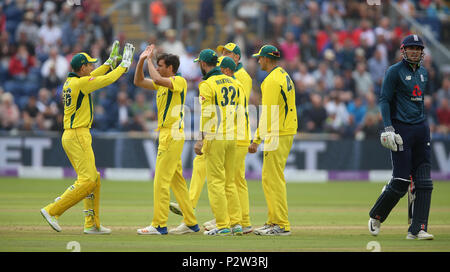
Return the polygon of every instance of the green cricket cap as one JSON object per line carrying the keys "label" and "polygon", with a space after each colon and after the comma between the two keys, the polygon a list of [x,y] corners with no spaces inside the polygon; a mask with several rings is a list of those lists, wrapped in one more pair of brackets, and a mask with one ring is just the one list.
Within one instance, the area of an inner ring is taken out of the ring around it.
{"label": "green cricket cap", "polygon": [[220,56],[222,57],[219,57],[217,66],[220,66],[220,68],[228,68],[232,71],[234,72],[236,68],[236,64],[232,58],[224,56]]}
{"label": "green cricket cap", "polygon": [[228,50],[226,51],[232,52],[240,56],[241,58],[241,51],[239,46],[234,43],[228,43],[225,45],[219,45],[217,48],[217,52],[222,53],[223,51],[224,50]]}
{"label": "green cricket cap", "polygon": [[272,59],[276,59],[280,58],[281,55],[280,52],[275,46],[271,45],[264,45],[259,51],[258,53],[251,55],[254,57],[258,57],[262,56],[267,57]]}
{"label": "green cricket cap", "polygon": [[205,49],[201,51],[198,57],[198,58],[195,59],[194,62],[203,61],[207,63],[217,63],[218,57],[215,51],[211,49]]}
{"label": "green cricket cap", "polygon": [[97,59],[91,57],[86,53],[82,52],[75,55],[74,56],[71,61],[71,66],[74,70],[78,70],[83,65],[89,63],[96,63],[97,61]]}

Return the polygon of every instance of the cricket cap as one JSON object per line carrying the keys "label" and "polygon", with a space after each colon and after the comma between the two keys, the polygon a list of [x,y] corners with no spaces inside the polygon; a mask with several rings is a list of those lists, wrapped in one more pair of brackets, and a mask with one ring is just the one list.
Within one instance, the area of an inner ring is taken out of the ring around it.
{"label": "cricket cap", "polygon": [[216,50],[218,51],[216,52],[222,53],[223,51],[224,50],[228,50],[226,51],[232,52],[240,56],[241,58],[241,51],[239,46],[234,43],[228,43],[225,45],[219,45]]}
{"label": "cricket cap", "polygon": [[97,59],[91,57],[86,53],[82,52],[75,55],[74,56],[71,61],[71,67],[75,70],[76,70],[80,69],[82,65],[89,63],[96,63],[97,61]]}
{"label": "cricket cap", "polygon": [[252,55],[252,57],[258,57],[262,56],[267,57],[273,59],[279,59],[281,55],[280,56],[280,52],[275,46],[271,45],[264,45],[259,51],[258,53]]}
{"label": "cricket cap", "polygon": [[234,60],[232,58],[224,56],[220,56],[222,57],[219,57],[217,66],[220,66],[220,68],[228,68],[232,71],[234,72],[236,68],[236,64]]}
{"label": "cricket cap", "polygon": [[216,53],[216,52],[211,49],[205,49],[201,51],[198,57],[198,58],[195,59],[194,62],[203,61],[207,63],[217,63],[218,57]]}

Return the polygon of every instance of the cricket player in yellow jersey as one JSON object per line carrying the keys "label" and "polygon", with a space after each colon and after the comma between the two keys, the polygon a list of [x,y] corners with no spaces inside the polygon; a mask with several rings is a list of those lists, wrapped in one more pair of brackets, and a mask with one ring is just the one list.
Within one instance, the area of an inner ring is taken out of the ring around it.
{"label": "cricket player in yellow jersey", "polygon": [[[146,235],[182,234],[198,232],[199,229],[189,197],[187,185],[182,173],[182,165],[181,156],[185,140],[183,116],[184,116],[184,106],[187,88],[187,83],[185,79],[176,73],[180,64],[179,57],[175,55],[165,53],[157,56],[157,68],[154,67],[152,60],[154,53],[154,45],[149,45],[141,55],[138,62],[134,79],[135,85],[144,88],[157,91],[158,128],[159,134],[159,142],[154,181],[154,215],[150,226],[137,230],[137,234]],[[170,194],[171,187],[184,215],[183,223],[176,228],[167,231],[167,223],[169,210]],[[146,58],[151,79],[144,78],[143,65]]]}
{"label": "cricket player in yellow jersey", "polygon": [[[69,73],[63,88],[64,118],[64,132],[62,138],[62,146],[77,174],[77,180],[59,197],[52,203],[41,209],[41,214],[53,229],[60,232],[61,228],[56,220],[68,209],[84,199],[84,209],[85,217],[84,234],[109,234],[111,230],[100,225],[99,212],[101,180],[96,168],[94,154],[91,145],[92,141],[90,130],[93,119],[93,102],[91,96],[92,92],[112,84],[123,74],[127,72],[132,62],[134,47],[130,44],[126,44],[123,52],[122,61],[118,67],[114,69],[115,65],[119,57],[119,42],[115,41],[109,58],[104,64],[94,70],[94,63],[98,62],[85,53],[76,54],[71,61],[72,72]],[[115,70],[104,75],[111,68]]]}
{"label": "cricket player in yellow jersey", "polygon": [[293,143],[294,136],[297,132],[297,114],[295,100],[295,91],[293,83],[290,77],[283,68],[277,66],[277,61],[280,57],[280,53],[277,48],[271,45],[265,45],[252,57],[257,57],[262,70],[268,72],[267,76],[261,84],[262,100],[262,111],[256,134],[252,143],[249,147],[249,153],[256,153],[259,144],[264,140],[264,153],[262,173],[262,184],[265,197],[268,208],[268,220],[264,226],[254,230],[255,234],[260,235],[290,235],[290,225],[288,219],[288,210],[286,188],[286,182],[284,176],[284,170],[289,153]]}
{"label": "cricket player in yellow jersey", "polygon": [[[245,70],[239,61],[241,57],[241,50],[235,43],[229,43],[223,46],[218,46],[216,52],[223,54],[219,60],[225,56],[230,57],[236,64],[234,69],[230,71],[232,73],[228,74],[223,70],[228,70],[225,64],[222,68],[222,61],[218,61],[223,73],[236,78],[242,85],[245,94],[243,104],[246,113],[245,118],[244,128],[238,131],[246,133],[242,139],[237,139],[235,173],[236,171],[235,180],[238,191],[242,212],[242,221],[243,233],[247,234],[252,232],[252,228],[249,213],[249,201],[247,183],[245,176],[245,158],[248,151],[248,146],[250,143],[250,127],[248,121],[248,103],[252,87],[252,80],[250,76]],[[206,176],[205,155],[197,155],[193,162],[193,171],[189,189],[189,195],[195,209],[201,194]],[[215,219],[203,223],[203,227],[207,230],[215,228]],[[178,203],[170,203],[171,211],[182,216]],[[228,62],[226,60],[224,64]]]}
{"label": "cricket player in yellow jersey", "polygon": [[196,142],[194,148],[196,154],[199,155],[205,154],[208,195],[210,203],[216,222],[216,228],[204,232],[205,235],[242,235],[241,217],[241,211],[236,187],[234,181],[234,165],[236,145],[236,108],[239,104],[238,94],[240,90],[239,84],[232,78],[221,73],[220,69],[216,66],[218,58],[217,54],[211,49],[205,49],[200,52],[199,57],[194,61],[199,63],[203,76],[203,80],[199,85],[199,89],[201,109],[200,129],[201,135],[201,139]]}

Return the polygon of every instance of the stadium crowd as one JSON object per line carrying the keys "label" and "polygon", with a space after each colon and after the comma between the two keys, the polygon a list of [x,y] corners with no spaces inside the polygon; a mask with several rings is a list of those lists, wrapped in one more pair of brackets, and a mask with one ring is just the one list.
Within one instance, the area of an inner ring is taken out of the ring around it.
{"label": "stadium crowd", "polygon": [[[382,124],[377,102],[385,70],[400,59],[399,47],[401,39],[413,31],[405,21],[394,24],[383,7],[369,9],[365,1],[324,0],[320,1],[293,0],[289,1],[275,1],[271,4],[248,3],[221,30],[227,34],[226,42],[234,42],[241,47],[243,64],[253,79],[254,86],[250,103],[256,105],[260,102],[260,84],[266,75],[251,57],[264,43],[270,43],[280,48],[282,59],[280,65],[286,69],[295,83],[297,108],[300,133],[332,133],[343,138],[378,138]],[[70,6],[67,1],[19,0],[5,0],[0,3],[0,131],[62,131],[63,106],[61,100],[61,88],[70,69],[70,61],[74,53],[83,51],[100,60],[98,66],[107,59],[109,45],[118,38],[123,45],[126,40],[126,33],[122,33],[116,37],[109,18],[102,15],[100,0],[81,1],[81,6]],[[93,132],[140,131],[152,131],[156,125],[156,106],[154,93],[133,86],[134,67],[127,74],[114,84],[94,93],[94,117]],[[177,33],[173,28],[150,35],[147,42],[156,44],[160,52],[179,54],[181,63],[179,71],[188,81],[187,107],[193,111],[195,99],[198,95],[197,85],[203,75],[193,60],[201,49],[199,43],[205,36],[205,29],[200,28],[197,36],[183,35],[177,40]],[[430,50],[426,50],[423,64],[429,72],[429,93],[424,97],[433,138],[450,138],[450,75],[434,63]],[[443,21],[448,21],[450,13],[442,0],[398,0],[399,7],[412,16],[428,16]],[[187,19],[182,33],[187,33],[193,22],[202,25],[215,25],[214,0],[201,0],[198,14]],[[154,24],[158,24],[157,16],[162,12],[175,17],[173,6],[177,1],[152,1],[148,6]],[[265,10],[262,22],[251,12],[256,9]],[[263,38],[255,35],[261,23],[265,32]],[[219,3],[224,7],[230,0],[224,0]],[[135,45],[139,51],[146,47]],[[136,60],[141,52],[136,52]]]}

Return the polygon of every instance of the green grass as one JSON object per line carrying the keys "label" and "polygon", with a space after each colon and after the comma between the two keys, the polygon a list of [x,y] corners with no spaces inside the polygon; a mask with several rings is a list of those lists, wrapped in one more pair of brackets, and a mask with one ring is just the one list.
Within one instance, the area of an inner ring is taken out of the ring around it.
{"label": "green grass", "polygon": [[[380,235],[376,237],[371,236],[367,229],[368,213],[384,184],[363,182],[340,182],[320,184],[308,183],[288,183],[289,218],[292,228],[292,235],[285,237],[263,237],[251,234],[240,237],[206,237],[201,233],[179,236],[172,235],[160,236],[137,236],[136,229],[150,224],[152,218],[153,182],[121,182],[102,180],[101,215],[102,224],[113,229],[113,234],[106,236],[90,236],[82,234],[83,213],[82,202],[68,210],[59,220],[63,231],[59,233],[53,231],[40,215],[39,210],[59,195],[71,184],[73,180],[51,180],[0,178],[0,252],[43,252],[54,251],[67,252],[67,242],[76,241],[81,245],[81,251],[108,251],[203,252],[262,252],[269,251],[322,252],[368,252],[367,246],[370,241],[378,242],[382,251],[423,252],[450,251],[450,182],[435,182],[429,224],[429,232],[435,235],[435,241],[413,241],[405,240],[407,230],[406,197],[402,198],[382,227]],[[252,224],[256,227],[264,224],[267,212],[260,181],[248,181]],[[205,186],[196,211],[198,222],[202,223],[213,218],[208,202]],[[168,222],[169,228],[177,226],[181,221],[181,217],[170,213]]]}

